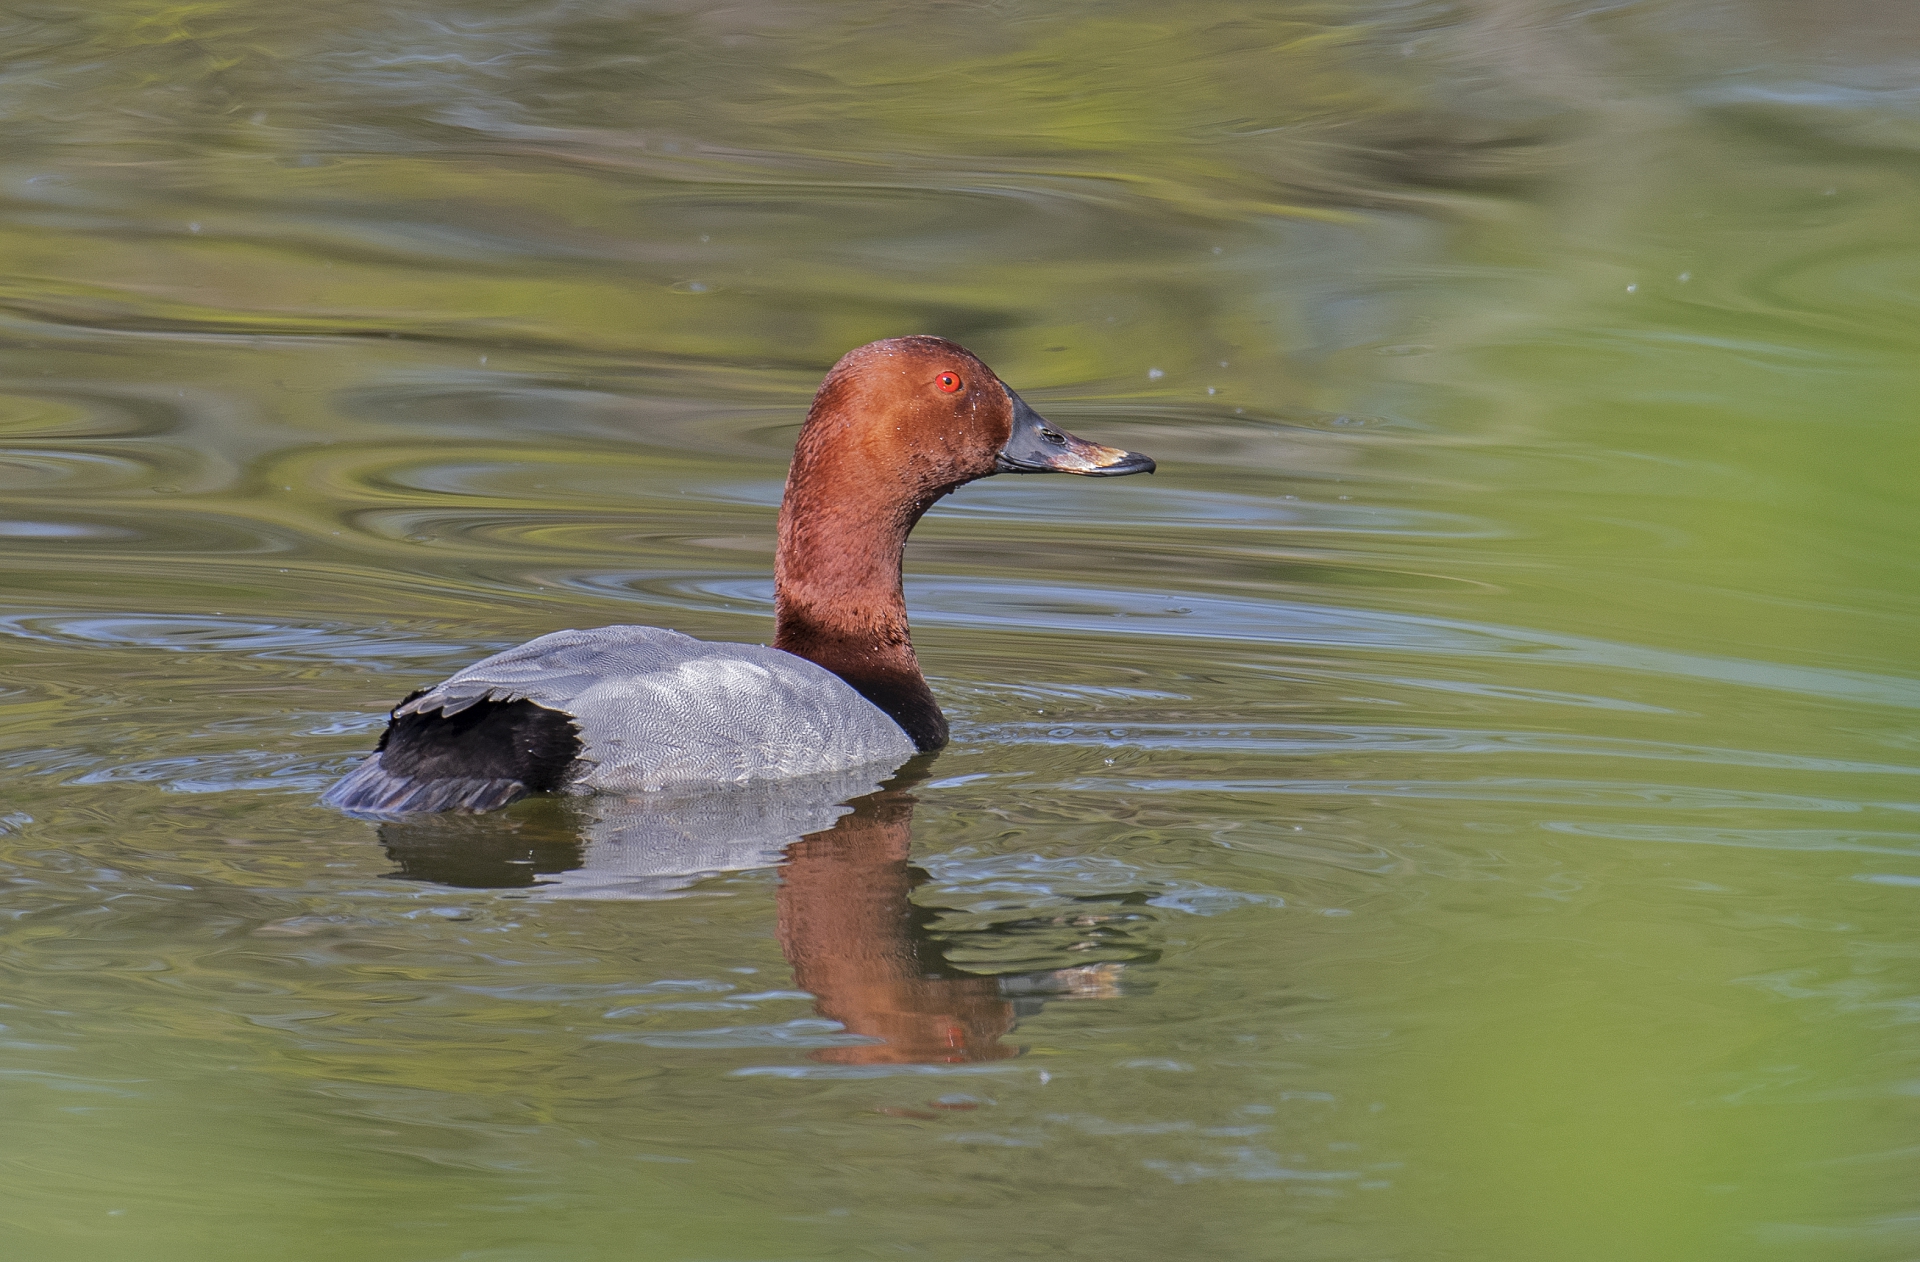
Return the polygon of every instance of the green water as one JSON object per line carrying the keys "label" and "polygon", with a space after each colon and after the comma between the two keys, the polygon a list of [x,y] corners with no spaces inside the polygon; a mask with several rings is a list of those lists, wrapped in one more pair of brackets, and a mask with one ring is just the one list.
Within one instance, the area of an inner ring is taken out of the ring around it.
{"label": "green water", "polygon": [[[0,1246],[17,1259],[397,1259],[1911,1259],[1920,1255],[1920,573],[1920,9],[1901,0],[983,4],[42,2],[0,12],[0,497]],[[532,801],[462,828],[381,831],[314,805],[403,694],[486,652],[556,628],[644,621],[724,640],[770,637],[772,534],[786,451],[821,372],[851,345],[923,330],[962,340],[1061,424],[1159,459],[1158,476],[1112,483],[1004,478],[967,488],[921,525],[907,559],[918,647],[957,737],[933,764],[796,849],[791,867],[720,872],[650,898],[588,897],[599,824],[574,806]]]}

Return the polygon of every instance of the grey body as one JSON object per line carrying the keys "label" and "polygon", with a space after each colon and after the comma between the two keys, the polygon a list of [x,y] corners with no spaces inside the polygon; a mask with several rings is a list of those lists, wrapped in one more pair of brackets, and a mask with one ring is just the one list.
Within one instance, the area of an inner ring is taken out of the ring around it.
{"label": "grey body", "polygon": [[[767,646],[703,642],[673,631],[641,625],[554,632],[477,662],[402,704],[394,713],[395,724],[409,715],[453,717],[483,702],[526,702],[571,718],[580,745],[558,788],[571,793],[652,791],[672,787],[787,780],[877,766],[882,775],[916,753],[914,743],[891,718],[833,673],[803,658]],[[401,813],[423,809],[486,809],[502,803],[482,793],[466,798],[420,796],[419,785],[384,769],[378,752],[324,795],[329,804],[374,813]]]}

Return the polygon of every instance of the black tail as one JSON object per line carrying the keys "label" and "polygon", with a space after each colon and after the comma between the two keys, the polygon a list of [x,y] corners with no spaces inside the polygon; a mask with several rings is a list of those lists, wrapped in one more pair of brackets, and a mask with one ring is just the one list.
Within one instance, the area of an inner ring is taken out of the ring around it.
{"label": "black tail", "polygon": [[373,755],[322,795],[323,804],[358,814],[393,815],[446,811],[483,812],[505,806],[530,793],[558,789],[583,746],[571,716],[524,700],[507,702],[479,701],[451,716],[437,711],[404,715],[392,720]]}

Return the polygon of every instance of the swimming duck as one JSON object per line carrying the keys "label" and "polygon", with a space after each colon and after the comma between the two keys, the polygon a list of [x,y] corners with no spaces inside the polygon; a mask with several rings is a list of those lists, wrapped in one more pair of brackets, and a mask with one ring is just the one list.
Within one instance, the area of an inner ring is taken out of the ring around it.
{"label": "swimming duck", "polygon": [[822,775],[883,763],[886,769],[948,743],[948,726],[913,652],[902,587],[902,553],[911,528],[935,502],[964,484],[1002,472],[1115,476],[1154,471],[1152,458],[1082,440],[1045,421],[971,352],[939,337],[913,336],[875,342],[849,352],[829,372],[810,407],[792,458],[778,523],[774,646],[704,642],[668,629],[628,625],[554,632],[487,658],[401,701],[374,753],[322,795],[325,805],[376,815],[492,810],[539,791],[620,792]]}

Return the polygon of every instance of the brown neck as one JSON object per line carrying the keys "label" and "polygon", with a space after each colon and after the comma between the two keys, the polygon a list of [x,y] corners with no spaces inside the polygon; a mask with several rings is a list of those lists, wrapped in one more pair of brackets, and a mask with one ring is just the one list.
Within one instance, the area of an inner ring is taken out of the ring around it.
{"label": "brown neck", "polygon": [[[919,667],[910,638],[902,586],[902,560],[906,539],[914,524],[939,494],[916,493],[882,468],[860,470],[862,452],[844,453],[830,462],[804,437],[795,455],[780,516],[776,582],[776,647],[806,658],[835,673],[895,720],[922,752],[944,747],[949,728]],[[862,486],[870,491],[856,501],[823,485],[827,471],[840,486]]]}

